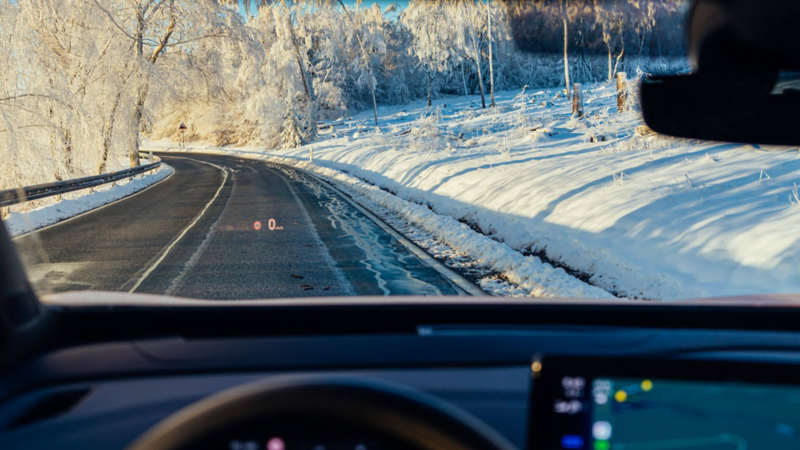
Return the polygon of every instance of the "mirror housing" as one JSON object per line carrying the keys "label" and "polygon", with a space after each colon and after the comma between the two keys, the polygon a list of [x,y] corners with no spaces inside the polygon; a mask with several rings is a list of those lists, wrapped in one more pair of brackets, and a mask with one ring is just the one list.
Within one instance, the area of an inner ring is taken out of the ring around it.
{"label": "mirror housing", "polygon": [[654,77],[642,81],[640,95],[642,113],[646,124],[657,133],[687,138],[745,143],[783,145],[800,145],[800,136],[796,129],[800,113],[800,91],[789,90],[779,96],[771,93],[773,82],[765,85],[765,81],[775,77],[753,76],[749,77],[744,75],[733,80],[727,80],[700,74]]}
{"label": "mirror housing", "polygon": [[640,101],[645,123],[656,132],[680,137],[759,144],[800,145],[800,135],[793,130],[800,116],[800,35],[789,36],[786,30],[792,30],[800,17],[800,3],[793,0],[697,0],[690,15],[689,32],[689,55],[696,71],[691,75],[651,77],[641,82]]}

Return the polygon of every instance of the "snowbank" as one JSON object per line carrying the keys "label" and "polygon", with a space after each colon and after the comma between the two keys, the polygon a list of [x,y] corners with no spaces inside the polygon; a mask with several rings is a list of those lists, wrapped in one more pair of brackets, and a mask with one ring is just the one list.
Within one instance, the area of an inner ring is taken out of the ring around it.
{"label": "snowbank", "polygon": [[[797,148],[777,148],[680,140],[634,131],[641,123],[637,113],[616,114],[614,89],[605,83],[586,87],[586,117],[573,120],[568,101],[557,89],[499,94],[497,108],[480,111],[475,98],[444,99],[434,103],[438,110],[427,110],[422,102],[395,108],[381,108],[380,131],[370,127],[370,112],[333,122],[319,141],[296,149],[266,152],[268,156],[298,163],[307,160],[313,147],[314,169],[333,178],[354,176],[417,206],[402,205],[410,217],[428,211],[480,230],[485,237],[454,241],[458,247],[494,265],[489,252],[477,248],[485,241],[501,242],[516,255],[539,255],[585,275],[590,283],[616,295],[633,298],[670,299],[763,293],[800,292],[800,201],[795,184],[800,178],[800,153]],[[504,273],[518,279],[532,279],[514,275],[516,257],[502,251]],[[224,153],[258,156],[266,153],[259,149],[222,149]],[[447,223],[443,234],[456,236],[459,230]],[[535,294],[553,295],[536,287]],[[534,277],[534,284],[549,280]],[[596,289],[583,295],[600,295]]]}
{"label": "snowbank", "polygon": [[76,191],[62,195],[62,201],[25,212],[13,212],[3,221],[11,236],[17,236],[62,221],[136,193],[170,176],[173,172],[172,168],[163,163],[154,173],[118,181],[114,187],[109,184],[99,186],[91,193],[87,190]]}

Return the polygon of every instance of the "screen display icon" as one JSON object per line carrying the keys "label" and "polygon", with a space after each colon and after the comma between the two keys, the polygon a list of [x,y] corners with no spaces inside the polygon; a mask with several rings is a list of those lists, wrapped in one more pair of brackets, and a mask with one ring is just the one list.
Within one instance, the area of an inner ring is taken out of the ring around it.
{"label": "screen display icon", "polygon": [[606,421],[598,421],[593,424],[592,429],[592,435],[594,439],[599,440],[610,440],[612,433],[612,427],[610,423]]}
{"label": "screen display icon", "polygon": [[266,449],[269,450],[284,450],[286,449],[286,445],[284,441],[280,438],[278,437],[274,437],[267,442]]}
{"label": "screen display icon", "polygon": [[561,445],[563,449],[569,449],[578,450],[583,449],[584,445],[584,438],[579,435],[564,435],[561,441]]}
{"label": "screen display icon", "polygon": [[566,414],[573,415],[579,413],[583,408],[582,402],[578,400],[573,399],[571,400],[556,400],[554,407],[554,412],[561,414]]}
{"label": "screen display icon", "polygon": [[583,396],[583,390],[586,385],[586,380],[582,377],[571,377],[567,376],[562,378],[562,387],[563,387],[565,396],[569,398],[579,398]]}

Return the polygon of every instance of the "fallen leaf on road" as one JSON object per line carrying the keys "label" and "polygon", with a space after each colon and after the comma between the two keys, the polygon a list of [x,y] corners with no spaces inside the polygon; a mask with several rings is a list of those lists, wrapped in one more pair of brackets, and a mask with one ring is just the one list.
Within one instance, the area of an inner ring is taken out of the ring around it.
{"label": "fallen leaf on road", "polygon": [[303,276],[292,274],[291,277],[297,279],[303,279]]}

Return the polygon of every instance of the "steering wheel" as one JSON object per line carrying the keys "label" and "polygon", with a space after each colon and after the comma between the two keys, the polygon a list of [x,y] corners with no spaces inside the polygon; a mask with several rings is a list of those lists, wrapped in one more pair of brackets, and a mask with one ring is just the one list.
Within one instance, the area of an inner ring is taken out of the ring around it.
{"label": "steering wheel", "polygon": [[297,424],[326,423],[340,427],[358,429],[395,443],[400,443],[399,447],[423,450],[515,450],[514,446],[503,437],[475,417],[452,405],[422,392],[383,381],[347,377],[293,376],[289,377],[276,377],[224,391],[188,406],[160,422],[135,441],[127,450],[179,450],[205,447],[215,437],[223,436],[243,427],[262,429],[271,423],[285,421],[289,418],[297,418]]}

